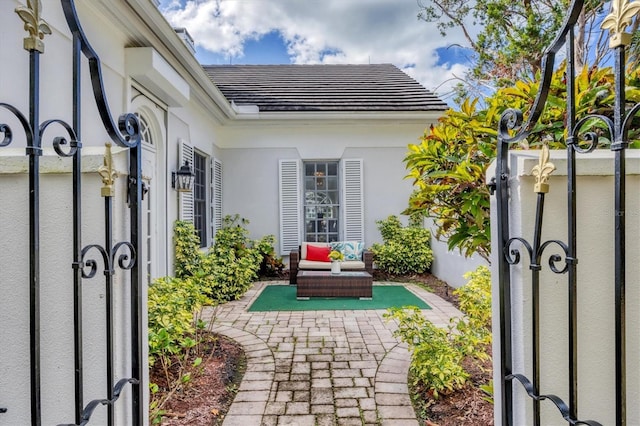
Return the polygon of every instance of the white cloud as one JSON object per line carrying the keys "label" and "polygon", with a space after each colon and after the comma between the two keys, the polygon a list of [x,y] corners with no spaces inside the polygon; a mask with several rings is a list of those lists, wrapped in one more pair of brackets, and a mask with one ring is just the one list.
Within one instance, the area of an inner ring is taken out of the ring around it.
{"label": "white cloud", "polygon": [[456,76],[461,77],[464,73],[464,65],[439,63],[436,49],[454,44],[467,45],[460,32],[452,31],[443,39],[433,24],[417,20],[418,6],[415,0],[178,0],[164,0],[160,8],[173,26],[186,27],[199,47],[215,53],[239,57],[243,56],[243,45],[247,40],[258,39],[263,35],[273,31],[279,32],[286,42],[290,61],[297,64],[320,63],[392,63],[404,70],[427,88],[433,90],[440,85],[439,94],[448,86],[446,81]]}

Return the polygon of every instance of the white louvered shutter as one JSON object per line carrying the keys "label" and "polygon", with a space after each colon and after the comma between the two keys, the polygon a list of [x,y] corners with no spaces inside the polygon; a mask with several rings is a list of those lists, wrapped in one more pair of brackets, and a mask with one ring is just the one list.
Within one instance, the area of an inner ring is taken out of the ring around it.
{"label": "white louvered shutter", "polygon": [[279,167],[280,233],[280,247],[281,255],[288,255],[292,249],[297,249],[300,244],[301,216],[300,175],[300,166],[298,160],[280,160]]}
{"label": "white louvered shutter", "polygon": [[211,206],[210,210],[212,237],[214,239],[217,231],[222,228],[222,162],[214,157],[211,161],[211,170],[210,177],[211,175],[210,194]]}
{"label": "white louvered shutter", "polygon": [[[193,215],[194,211],[193,202],[193,192],[179,192],[179,216],[180,220],[193,222]],[[194,148],[181,138],[179,141],[179,163],[178,167],[182,167],[187,161],[192,171],[194,166],[193,162],[194,156]]]}
{"label": "white louvered shutter", "polygon": [[344,236],[344,241],[359,241],[364,242],[364,213],[363,190],[363,161],[360,159],[345,159],[341,161],[342,171],[343,216]]}

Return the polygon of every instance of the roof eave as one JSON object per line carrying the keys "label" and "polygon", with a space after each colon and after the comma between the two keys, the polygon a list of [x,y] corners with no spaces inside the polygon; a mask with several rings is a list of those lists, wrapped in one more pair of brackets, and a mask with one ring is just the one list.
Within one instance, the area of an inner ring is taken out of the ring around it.
{"label": "roof eave", "polygon": [[222,93],[211,80],[197,60],[184,44],[171,26],[153,3],[148,0],[125,0],[134,9],[143,22],[150,28],[166,49],[162,54],[172,56],[171,64],[177,68],[181,66],[183,71],[192,77],[191,84],[199,89],[192,92],[193,96],[203,105],[210,109],[210,111],[221,124],[235,119],[236,113]]}
{"label": "roof eave", "polygon": [[260,125],[269,123],[278,124],[285,122],[291,123],[314,122],[332,122],[336,123],[371,122],[392,122],[396,123],[409,122],[432,122],[436,121],[444,114],[444,110],[434,110],[432,111],[412,111],[392,112],[393,111],[358,112],[261,112],[250,114],[236,114],[235,119],[228,122],[229,125],[247,125],[253,122]]}

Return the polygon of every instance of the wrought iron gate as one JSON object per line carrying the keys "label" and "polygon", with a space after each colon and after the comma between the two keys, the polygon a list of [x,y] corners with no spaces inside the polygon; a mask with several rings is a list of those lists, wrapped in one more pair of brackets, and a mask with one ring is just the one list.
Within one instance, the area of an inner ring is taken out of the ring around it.
{"label": "wrought iron gate", "polygon": [[[574,27],[583,8],[583,0],[574,0],[561,30],[544,55],[540,89],[525,123],[519,110],[507,110],[501,117],[498,135],[498,153],[495,176],[491,184],[496,193],[498,225],[498,270],[500,318],[500,387],[502,402],[499,421],[504,425],[513,425],[514,386],[522,386],[533,402],[531,424],[540,425],[540,405],[543,401],[555,405],[568,424],[601,425],[597,420],[579,420],[577,375],[578,367],[577,273],[576,180],[576,155],[591,153],[602,141],[596,133],[582,130],[588,120],[598,120],[606,130],[604,132],[614,156],[615,193],[614,226],[615,267],[613,273],[615,288],[615,417],[617,426],[627,424],[626,402],[625,289],[625,152],[628,147],[628,135],[633,117],[640,111],[640,103],[628,108],[625,98],[625,45],[629,44],[631,36],[623,32],[639,10],[638,3],[621,0],[611,0],[611,14],[604,19],[603,28],[610,30],[610,47],[613,51],[615,80],[615,98],[613,117],[591,115],[577,121],[575,100]],[[527,137],[541,115],[548,97],[556,54],[566,44],[566,76],[567,104],[566,108],[567,148],[567,241],[541,239],[542,222],[547,180],[553,167],[548,161],[548,151],[543,151],[539,167],[534,172],[536,180],[537,205],[532,243],[521,237],[510,235],[508,169],[508,150],[511,145]],[[549,255],[548,264],[554,274],[566,274],[568,294],[568,358],[566,366],[568,373],[568,400],[564,401],[559,396],[540,394],[540,272],[544,266],[542,261],[543,251],[552,245],[561,253]],[[531,280],[531,350],[532,370],[530,375],[515,371],[513,365],[512,293],[511,270],[521,259],[521,247],[528,257]]]}
{"label": "wrought iron gate", "polygon": [[[123,114],[116,125],[111,116],[103,84],[100,59],[89,43],[81,27],[73,0],[61,0],[63,12],[73,37],[73,124],[57,119],[40,120],[40,56],[44,51],[44,37],[52,31],[42,17],[41,0],[27,1],[27,7],[18,7],[16,11],[29,35],[24,40],[24,48],[28,51],[30,71],[29,112],[25,114],[9,103],[0,103],[0,109],[13,115],[19,121],[26,140],[29,180],[29,200],[30,370],[30,414],[24,416],[34,425],[42,425],[41,341],[40,326],[41,301],[40,294],[40,241],[47,236],[40,229],[40,201],[42,192],[40,182],[40,159],[47,136],[57,128],[65,135],[51,138],[53,147],[58,156],[72,160],[73,225],[73,251],[68,257],[73,273],[73,303],[74,344],[73,351],[75,378],[74,426],[87,424],[98,406],[106,406],[108,423],[113,426],[115,405],[122,391],[130,387],[132,395],[132,424],[138,425],[143,423],[142,388],[142,355],[144,346],[142,328],[142,271],[139,264],[141,245],[143,184],[141,178],[141,152],[138,119],[132,114]],[[116,145],[127,148],[129,166],[126,198],[129,210],[130,241],[113,242],[113,206],[115,174],[108,144],[104,165],[99,172],[103,179],[104,216],[104,242],[85,245],[82,237],[83,225],[81,198],[82,181],[81,94],[82,54],[88,62],[92,89],[101,120],[110,138]],[[94,277],[100,268],[103,268],[105,291],[106,364],[104,368],[107,386],[103,398],[86,401],[83,395],[84,372],[83,353],[83,313],[82,294],[83,280]],[[115,381],[114,366],[114,306],[113,287],[118,268],[130,276],[125,280],[130,285],[129,298],[130,310],[129,314],[130,332],[129,354],[131,366],[129,377]],[[14,129],[0,121],[0,148],[10,145],[14,139]],[[0,424],[3,413],[9,413],[13,408],[0,401]],[[5,61],[2,67],[10,67],[11,61]]]}

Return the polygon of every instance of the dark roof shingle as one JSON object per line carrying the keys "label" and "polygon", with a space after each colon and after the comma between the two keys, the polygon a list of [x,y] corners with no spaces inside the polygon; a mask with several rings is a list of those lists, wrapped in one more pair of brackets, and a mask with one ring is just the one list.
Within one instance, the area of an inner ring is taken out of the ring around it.
{"label": "dark roof shingle", "polygon": [[257,105],[260,111],[282,112],[301,111],[349,111],[372,112],[391,111],[395,112],[444,111],[449,107],[436,96],[395,66],[391,64],[372,64],[370,65],[216,65],[204,66],[205,71],[227,99],[238,105]]}

